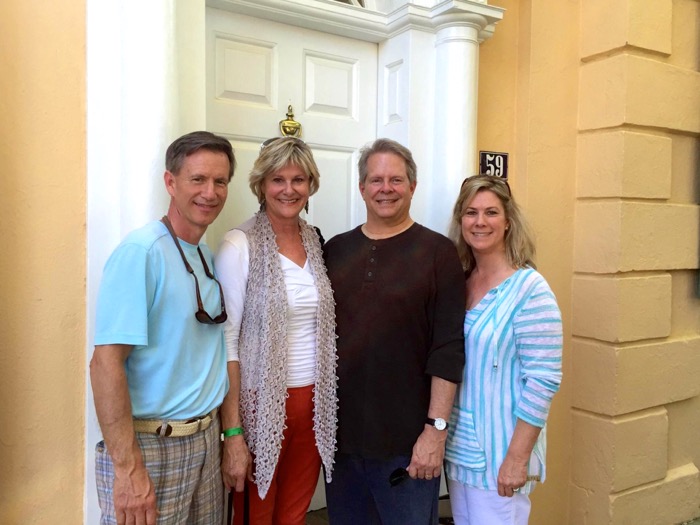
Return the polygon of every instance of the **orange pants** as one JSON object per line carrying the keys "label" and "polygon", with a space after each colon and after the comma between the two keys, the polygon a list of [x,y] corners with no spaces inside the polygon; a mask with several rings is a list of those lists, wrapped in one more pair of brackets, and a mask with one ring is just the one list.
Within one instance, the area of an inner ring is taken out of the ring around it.
{"label": "orange pants", "polygon": [[[287,389],[289,396],[286,401],[286,418],[280,454],[270,488],[264,500],[260,499],[256,485],[246,481],[249,503],[249,525],[304,525],[307,511],[318,481],[321,461],[316,445],[313,427],[313,384],[305,387]],[[243,525],[244,492],[234,494],[234,512],[233,525]]]}

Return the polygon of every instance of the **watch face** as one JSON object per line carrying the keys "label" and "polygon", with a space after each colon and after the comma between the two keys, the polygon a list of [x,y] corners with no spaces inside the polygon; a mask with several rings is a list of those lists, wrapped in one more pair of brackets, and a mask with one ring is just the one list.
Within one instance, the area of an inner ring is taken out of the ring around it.
{"label": "watch face", "polygon": [[445,420],[441,418],[435,418],[435,420],[434,425],[437,430],[444,430],[447,428],[447,424]]}

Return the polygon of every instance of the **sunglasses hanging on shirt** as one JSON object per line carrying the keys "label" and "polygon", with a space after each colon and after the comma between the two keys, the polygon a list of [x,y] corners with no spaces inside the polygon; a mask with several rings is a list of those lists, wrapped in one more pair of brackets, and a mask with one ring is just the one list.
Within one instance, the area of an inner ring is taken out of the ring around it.
{"label": "sunglasses hanging on shirt", "polygon": [[199,247],[197,249],[200,258],[206,275],[216,283],[219,289],[221,306],[221,313],[213,318],[205,311],[201,297],[200,289],[197,276],[188,261],[184,253],[177,237],[167,216],[164,216],[161,220],[172,237],[185,265],[186,270],[194,277],[196,290],[196,296],[198,309],[194,316],[198,322],[205,324],[221,324],[227,320],[223,291],[221,285],[211,272]]}

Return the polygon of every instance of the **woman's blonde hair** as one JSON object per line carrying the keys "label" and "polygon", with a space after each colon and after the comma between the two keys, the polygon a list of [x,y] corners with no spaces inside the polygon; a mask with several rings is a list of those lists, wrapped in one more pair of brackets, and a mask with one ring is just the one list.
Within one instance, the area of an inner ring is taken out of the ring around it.
{"label": "woman's blonde hair", "polygon": [[534,267],[535,247],[532,231],[524,215],[511,195],[510,188],[505,180],[495,176],[487,175],[477,175],[465,179],[454,207],[448,235],[456,245],[465,273],[469,274],[475,265],[475,260],[471,248],[463,238],[461,224],[465,209],[478,193],[485,191],[489,191],[496,195],[503,205],[507,227],[505,234],[505,249],[507,262],[514,268]]}
{"label": "woman's blonde hair", "polygon": [[263,204],[265,199],[263,188],[264,178],[290,165],[296,166],[303,170],[309,178],[310,190],[308,195],[312,195],[318,191],[320,183],[320,174],[309,146],[300,139],[293,137],[278,137],[264,142],[261,148],[260,153],[254,164],[249,176],[249,187],[258,200],[258,204]]}

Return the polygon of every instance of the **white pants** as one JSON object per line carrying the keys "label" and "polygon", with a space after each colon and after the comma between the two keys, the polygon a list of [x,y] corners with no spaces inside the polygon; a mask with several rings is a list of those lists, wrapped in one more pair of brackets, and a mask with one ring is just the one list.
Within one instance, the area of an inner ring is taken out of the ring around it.
{"label": "white pants", "polygon": [[447,479],[450,499],[453,516],[456,525],[527,525],[529,517],[531,504],[528,495],[517,493],[512,497],[502,497],[495,491],[472,488],[453,480]]}

